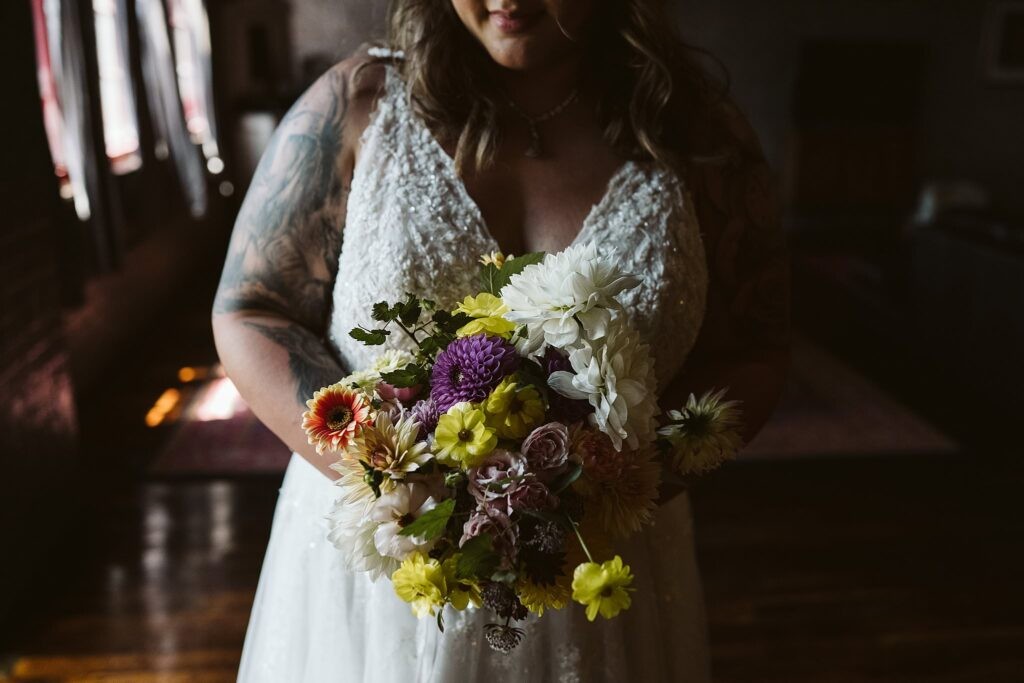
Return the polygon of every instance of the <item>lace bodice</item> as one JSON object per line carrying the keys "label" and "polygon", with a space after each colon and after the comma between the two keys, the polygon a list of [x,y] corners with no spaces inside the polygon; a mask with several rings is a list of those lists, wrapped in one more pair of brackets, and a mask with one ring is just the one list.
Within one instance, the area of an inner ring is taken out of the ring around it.
{"label": "lace bodice", "polygon": [[[451,308],[464,296],[478,292],[478,257],[499,249],[474,200],[470,197],[450,158],[410,106],[398,72],[388,66],[385,90],[363,135],[360,159],[354,171],[335,289],[329,336],[347,370],[367,367],[381,350],[357,342],[347,334],[355,326],[372,327],[371,306],[379,300],[398,301],[409,291]],[[611,257],[642,279],[642,285],[624,295],[625,309],[651,346],[662,386],[679,371],[695,340],[703,318],[707,283],[706,260],[692,201],[677,175],[656,164],[626,161],[613,176],[602,199],[593,207],[573,243],[594,242],[601,254]],[[404,347],[409,341],[393,334],[388,344]]]}

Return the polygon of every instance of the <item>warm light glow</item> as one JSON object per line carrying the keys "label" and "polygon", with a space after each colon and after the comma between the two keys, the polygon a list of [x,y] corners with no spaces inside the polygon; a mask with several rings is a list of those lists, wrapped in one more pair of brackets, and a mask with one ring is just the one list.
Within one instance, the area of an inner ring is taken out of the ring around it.
{"label": "warm light glow", "polygon": [[229,378],[222,378],[213,381],[204,390],[201,395],[197,396],[194,404],[190,410],[189,419],[200,421],[210,421],[231,419],[241,412],[246,411],[246,404]]}
{"label": "warm light glow", "polygon": [[155,427],[160,425],[177,406],[180,402],[181,396],[179,391],[173,388],[169,388],[163,392],[146,415],[145,420],[148,427]]}
{"label": "warm light glow", "polygon": [[185,383],[193,381],[197,377],[196,369],[192,367],[184,367],[179,369],[178,376],[179,380]]}

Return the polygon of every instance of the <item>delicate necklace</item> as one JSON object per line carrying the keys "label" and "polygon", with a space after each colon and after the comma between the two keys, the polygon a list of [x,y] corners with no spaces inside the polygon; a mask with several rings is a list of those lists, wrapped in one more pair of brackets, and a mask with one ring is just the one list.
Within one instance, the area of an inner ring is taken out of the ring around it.
{"label": "delicate necklace", "polygon": [[578,88],[573,90],[565,100],[551,109],[537,116],[531,116],[525,112],[510,99],[506,98],[509,106],[515,113],[525,121],[530,137],[530,143],[525,152],[526,157],[537,158],[542,154],[541,138],[537,125],[555,117],[575,101],[579,93]]}

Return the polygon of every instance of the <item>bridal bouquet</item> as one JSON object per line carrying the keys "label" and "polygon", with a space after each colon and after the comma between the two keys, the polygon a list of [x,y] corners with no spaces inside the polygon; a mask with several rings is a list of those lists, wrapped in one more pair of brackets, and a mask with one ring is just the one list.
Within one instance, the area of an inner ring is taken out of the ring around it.
{"label": "bridal bouquet", "polygon": [[508,653],[525,633],[513,623],[575,601],[585,606],[588,619],[611,618],[630,606],[633,574],[609,544],[652,523],[662,475],[684,478],[710,470],[738,452],[738,410],[720,392],[691,399],[658,429],[653,358],[629,322],[618,296],[640,282],[585,244],[551,255],[533,254],[507,259],[498,254],[482,258],[481,287],[451,311],[411,294],[401,303],[378,302],[371,313],[378,326],[351,330],[351,336],[366,345],[384,345],[392,336],[406,338],[409,352],[391,347],[372,364],[314,393],[302,424],[318,453],[336,452],[342,493],[330,517],[330,540],[343,551],[352,569],[390,578],[397,594],[420,617],[435,615],[443,631],[443,608],[487,607],[497,616],[484,630],[491,647]]}

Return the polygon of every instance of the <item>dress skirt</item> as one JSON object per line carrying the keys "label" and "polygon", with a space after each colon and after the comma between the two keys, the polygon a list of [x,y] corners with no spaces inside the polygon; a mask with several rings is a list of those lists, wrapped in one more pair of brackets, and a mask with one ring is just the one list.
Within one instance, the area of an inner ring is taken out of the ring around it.
{"label": "dress skirt", "polygon": [[444,633],[439,632],[434,618],[416,619],[385,578],[373,583],[365,574],[347,570],[341,552],[327,540],[327,516],[340,490],[303,458],[293,453],[280,493],[270,538],[247,631],[238,680],[244,683],[462,683],[627,681],[704,683],[710,680],[705,614],[694,550],[693,526],[688,498],[683,494],[660,509],[655,525],[622,545],[618,550],[635,575],[632,607],[612,620],[587,621],[582,606],[576,604],[520,623],[527,633],[521,645],[508,656],[491,650],[483,638],[483,625],[495,619],[488,609],[458,612],[446,607]]}

